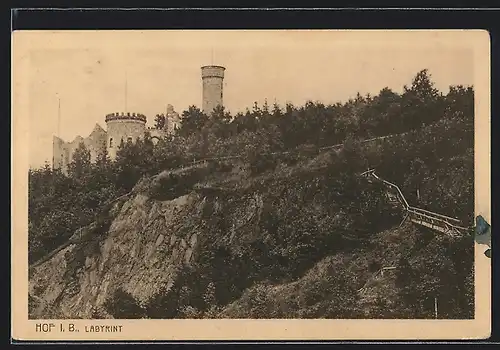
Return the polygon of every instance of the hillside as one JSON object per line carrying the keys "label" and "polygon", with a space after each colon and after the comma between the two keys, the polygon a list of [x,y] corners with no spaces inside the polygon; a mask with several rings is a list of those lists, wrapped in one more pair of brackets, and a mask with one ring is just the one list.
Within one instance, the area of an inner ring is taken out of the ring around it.
{"label": "hillside", "polygon": [[[446,288],[447,282],[432,274],[452,269],[464,258],[464,243],[418,229],[410,224],[398,228],[403,213],[385,202],[381,187],[352,176],[349,190],[344,186],[340,188],[342,172],[334,172],[335,151],[304,163],[247,179],[245,187],[216,186],[185,190],[171,195],[170,172],[165,172],[152,179],[145,179],[136,185],[133,194],[113,204],[106,219],[110,228],[95,224],[83,229],[73,243],[30,271],[30,287],[33,304],[31,310],[33,317],[75,318],[110,317],[238,317],[412,317],[396,303],[404,304],[404,289],[417,281],[396,282],[399,272],[388,272],[384,280],[378,281],[362,293],[358,293],[378,267],[391,266],[401,267],[402,258],[406,257],[411,267],[428,273],[417,277],[432,284],[434,289]],[[180,179],[193,177],[193,173],[224,179],[230,172],[209,171],[202,165],[175,172]],[[467,309],[457,304],[450,306],[449,316],[467,317]],[[465,293],[464,286],[458,285],[456,293]],[[322,167],[312,168],[311,162],[321,163]],[[427,310],[417,317],[429,316]],[[450,250],[436,252],[450,245]],[[423,290],[419,298],[427,298]],[[455,262],[457,253],[462,258]]]}
{"label": "hillside", "polygon": [[222,110],[217,118],[206,118],[193,109],[183,114],[183,126],[174,140],[164,140],[155,146],[146,138],[120,148],[117,160],[110,162],[105,154],[92,165],[84,148],[79,149],[67,176],[47,168],[30,173],[30,318],[433,318],[435,298],[439,301],[439,318],[473,318],[473,239],[468,233],[454,238],[402,221],[405,211],[387,200],[383,184],[369,181],[357,175],[372,167],[382,176],[399,185],[407,198],[415,206],[458,218],[467,225],[472,219],[474,199],[473,180],[473,89],[452,88],[446,96],[440,96],[422,82],[426,72],[420,73],[402,97],[383,89],[379,96],[348,101],[344,106],[307,105],[299,109],[288,105],[285,111],[254,108],[254,112],[231,119]]}

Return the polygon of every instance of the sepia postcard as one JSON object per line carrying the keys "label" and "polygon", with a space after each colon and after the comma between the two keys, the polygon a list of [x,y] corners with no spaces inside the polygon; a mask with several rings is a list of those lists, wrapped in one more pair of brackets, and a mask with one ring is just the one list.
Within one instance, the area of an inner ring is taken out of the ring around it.
{"label": "sepia postcard", "polygon": [[486,30],[216,30],[110,31],[17,31],[12,34],[12,102],[12,337],[17,340],[165,340],[296,340],[481,339],[490,336],[491,283],[490,140],[490,37]]}

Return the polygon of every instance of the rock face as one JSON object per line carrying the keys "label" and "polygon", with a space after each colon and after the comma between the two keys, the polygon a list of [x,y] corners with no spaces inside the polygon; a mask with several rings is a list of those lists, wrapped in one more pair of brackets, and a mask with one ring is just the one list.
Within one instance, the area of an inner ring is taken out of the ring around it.
{"label": "rock face", "polygon": [[[359,181],[350,189],[357,194],[342,198],[340,182],[319,170],[275,173],[233,186],[209,186],[206,181],[208,169],[187,168],[176,172],[163,172],[149,180],[143,179],[135,187],[131,194],[120,197],[107,212],[101,213],[98,221],[76,231],[69,241],[30,269],[29,292],[29,315],[30,319],[161,318],[286,318],[294,317],[335,318],[366,317],[362,311],[372,308],[380,315],[386,306],[378,300],[383,297],[395,318],[399,317],[396,296],[389,301],[387,291],[379,294],[370,289],[363,297],[358,292],[369,278],[368,267],[374,259],[384,266],[396,265],[405,250],[424,261],[440,254],[427,255],[416,250],[419,233],[402,227],[394,232],[395,246],[391,245],[390,235],[383,236],[378,244],[374,233],[400,225],[401,218],[387,210],[376,186]],[[360,209],[354,205],[359,197],[371,206]],[[376,217],[383,225],[375,228],[366,218]],[[382,287],[395,291],[392,280],[387,280]],[[408,242],[408,247],[401,250],[401,242]],[[339,205],[338,198],[347,205]]]}
{"label": "rock face", "polygon": [[[31,269],[30,274],[30,297],[36,306],[30,309],[31,318],[95,318],[97,312],[101,318],[114,318],[106,310],[105,303],[119,289],[127,293],[140,305],[145,305],[160,293],[165,293],[176,283],[179,271],[185,268],[195,268],[201,247],[207,239],[206,220],[216,207],[221,207],[220,203],[214,204],[215,198],[209,200],[194,192],[183,195],[171,200],[162,201],[153,199],[143,191],[115,204],[110,212],[111,222],[108,231],[94,239],[72,244],[60,251],[47,261]],[[249,205],[250,217],[257,212],[254,205]],[[242,201],[252,203],[252,199]],[[222,243],[225,237],[219,237]]]}

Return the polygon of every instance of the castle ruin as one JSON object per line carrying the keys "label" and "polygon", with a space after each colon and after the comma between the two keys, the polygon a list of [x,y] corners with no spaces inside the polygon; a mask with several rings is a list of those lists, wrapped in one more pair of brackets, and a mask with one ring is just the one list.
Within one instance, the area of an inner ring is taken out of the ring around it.
{"label": "castle ruin", "polygon": [[66,174],[74,153],[81,143],[90,151],[91,158],[91,162],[94,162],[105,147],[109,156],[113,161],[116,157],[117,151],[122,143],[134,142],[139,138],[143,138],[147,130],[152,138],[157,140],[167,135],[175,130],[180,123],[179,114],[172,109],[174,108],[170,105],[169,114],[173,120],[167,124],[173,127],[160,129],[152,128],[146,128],[147,119],[145,115],[138,113],[112,113],[105,116],[105,120],[107,127],[106,131],[98,124],[96,124],[91,134],[86,138],[78,136],[71,142],[67,142],[56,136],[53,137],[53,169],[60,169]]}
{"label": "castle ruin", "polygon": [[[105,130],[98,124],[96,124],[91,134],[86,138],[78,136],[71,142],[67,142],[56,136],[53,137],[53,169],[60,169],[65,173],[67,173],[68,166],[72,159],[74,153],[81,143],[90,151],[91,158],[91,162],[95,162],[97,157],[104,147],[106,148],[110,159],[115,160],[117,151],[122,142],[134,142],[139,138],[144,137],[146,131],[149,132],[153,140],[158,140],[169,134],[173,134],[181,126],[181,119],[178,113],[174,110],[173,106],[168,104],[164,127],[161,129],[146,127],[147,119],[145,115],[139,113],[121,112],[112,113],[105,116],[107,130]],[[209,116],[217,106],[223,106],[223,83],[225,67],[211,65],[201,67],[202,87],[202,111]]]}
{"label": "castle ruin", "polygon": [[95,162],[99,153],[106,146],[107,140],[107,132],[97,123],[90,135],[86,138],[82,138],[81,136],[77,136],[72,142],[67,142],[56,136],[53,137],[53,158],[52,163],[54,169],[60,169],[65,173],[67,172],[67,168],[72,158],[75,151],[82,142],[90,152],[91,162]]}
{"label": "castle ruin", "polygon": [[171,104],[168,104],[167,107],[166,115],[165,124],[164,128],[168,134],[173,134],[176,130],[180,128],[181,124],[181,119],[179,113],[176,112]]}

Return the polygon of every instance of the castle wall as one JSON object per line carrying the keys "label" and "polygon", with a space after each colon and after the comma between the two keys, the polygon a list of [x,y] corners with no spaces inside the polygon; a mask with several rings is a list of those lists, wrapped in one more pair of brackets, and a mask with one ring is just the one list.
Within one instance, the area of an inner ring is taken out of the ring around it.
{"label": "castle wall", "polygon": [[52,161],[53,169],[61,169],[65,174],[67,171],[67,166],[69,162],[69,149],[68,144],[58,137],[54,136],[53,139],[53,157]]}
{"label": "castle wall", "polygon": [[72,142],[67,143],[68,154],[69,156],[69,160],[68,164],[70,163],[73,158],[73,156],[77,148],[79,147],[80,143],[84,143],[85,145],[85,139],[82,137],[78,135]]}
{"label": "castle wall", "polygon": [[171,134],[175,132],[176,129],[180,128],[181,124],[181,119],[179,113],[175,112],[172,105],[168,105],[167,107],[167,111],[165,125],[164,129],[165,129],[167,133]]}
{"label": "castle wall", "polygon": [[109,155],[111,159],[115,159],[117,151],[122,139],[125,144],[130,137],[132,142],[135,142],[137,138],[143,138],[146,130],[145,122],[139,120],[127,119],[120,120],[107,120],[107,146]]}
{"label": "castle wall", "polygon": [[149,132],[153,142],[156,145],[158,141],[167,135],[167,133],[165,130],[161,130],[152,128],[147,130]]}
{"label": "castle wall", "polygon": [[212,112],[218,105],[223,106],[223,86],[224,72],[225,68],[218,66],[202,66],[202,81],[203,85],[202,108],[204,113],[210,115]]}
{"label": "castle wall", "polygon": [[86,148],[90,150],[91,158],[91,162],[95,162],[98,156],[103,150],[107,145],[107,132],[98,125],[97,124],[95,128],[88,138],[84,139],[84,144]]}
{"label": "castle wall", "polygon": [[67,175],[68,166],[71,161],[76,150],[82,142],[90,152],[91,162],[95,162],[98,155],[106,145],[107,139],[106,131],[97,124],[92,133],[86,138],[82,138],[81,136],[77,136],[72,142],[66,142],[59,138],[54,136],[53,141],[53,169],[61,169]]}

